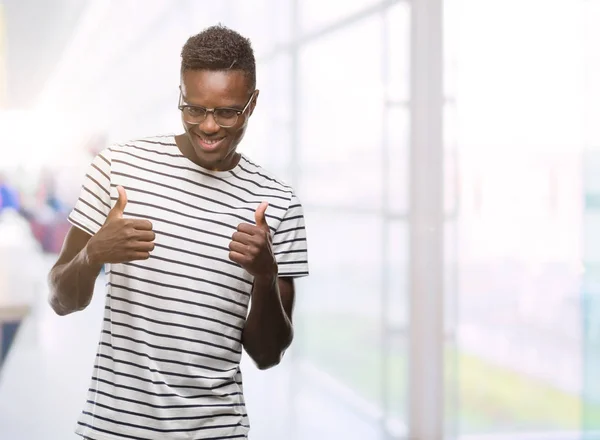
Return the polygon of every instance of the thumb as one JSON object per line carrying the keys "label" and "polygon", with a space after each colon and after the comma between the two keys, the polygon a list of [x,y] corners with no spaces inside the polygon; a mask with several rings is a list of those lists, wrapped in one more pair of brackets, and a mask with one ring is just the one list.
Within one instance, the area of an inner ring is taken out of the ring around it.
{"label": "thumb", "polygon": [[127,203],[127,196],[125,190],[122,186],[117,186],[117,190],[119,195],[117,201],[115,205],[111,210],[108,215],[109,218],[118,218],[122,217]]}
{"label": "thumb", "polygon": [[266,220],[265,213],[268,207],[268,202],[262,202],[258,207],[255,212],[255,217],[256,225],[263,228],[268,229],[269,227]]}

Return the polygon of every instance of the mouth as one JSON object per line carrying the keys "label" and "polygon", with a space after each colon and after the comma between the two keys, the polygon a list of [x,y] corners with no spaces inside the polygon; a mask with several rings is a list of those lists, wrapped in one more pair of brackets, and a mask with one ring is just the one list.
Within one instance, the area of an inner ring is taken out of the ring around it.
{"label": "mouth", "polygon": [[209,152],[217,150],[224,140],[225,140],[226,136],[218,138],[208,138],[194,133],[194,136],[201,149]]}

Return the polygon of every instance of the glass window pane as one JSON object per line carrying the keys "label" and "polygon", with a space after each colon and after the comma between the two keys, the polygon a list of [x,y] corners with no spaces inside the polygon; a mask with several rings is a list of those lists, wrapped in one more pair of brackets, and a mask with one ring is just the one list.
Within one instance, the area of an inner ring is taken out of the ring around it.
{"label": "glass window pane", "polygon": [[409,282],[408,275],[408,258],[409,248],[408,225],[406,221],[393,221],[384,226],[389,231],[385,239],[386,258],[385,267],[385,299],[382,304],[385,315],[385,329],[383,349],[383,388],[385,415],[385,428],[393,438],[403,438],[406,434],[406,426],[408,414],[407,402],[408,398],[408,316],[409,312],[408,295]]}
{"label": "glass window pane", "polygon": [[407,102],[410,97],[410,31],[410,17],[411,11],[410,6],[410,2],[400,2],[386,10],[386,32],[387,40],[386,45],[387,49],[386,60],[388,72],[386,72],[388,81],[386,94],[387,99],[396,102]]}
{"label": "glass window pane", "polygon": [[600,119],[600,79],[600,54],[597,43],[600,39],[600,26],[598,26],[598,20],[600,20],[600,1],[584,1],[585,33],[585,105],[586,113],[585,117],[586,137],[586,144],[600,149],[600,124],[597,123]]}
{"label": "glass window pane", "polygon": [[407,333],[403,334],[394,334],[389,336],[386,353],[384,357],[385,385],[384,383],[387,408],[385,424],[386,431],[390,434],[390,438],[406,438],[407,434],[408,396],[408,340]]}
{"label": "glass window pane", "polygon": [[459,427],[460,421],[459,417],[460,406],[458,396],[460,385],[458,378],[458,358],[457,342],[458,310],[458,280],[459,269],[458,228],[457,219],[450,219],[445,222],[444,229],[444,327],[444,388],[443,392],[445,403],[444,410],[445,434],[446,438],[456,438],[459,433]]}
{"label": "glass window pane", "polygon": [[409,247],[408,225],[406,221],[395,221],[389,223],[386,248],[387,252],[386,271],[387,290],[386,294],[387,300],[384,306],[386,313],[387,325],[391,328],[398,331],[406,331],[408,328],[408,280]]}
{"label": "glass window pane", "polygon": [[[581,427],[582,343],[581,275],[583,223],[581,186],[582,114],[582,36],[581,3],[564,0],[552,2],[528,1],[461,0],[459,12],[450,14],[461,24],[457,40],[457,118],[454,123],[459,134],[460,210],[458,220],[458,348],[459,424],[461,434],[510,433],[511,438],[518,438],[518,433],[537,432],[541,438],[550,431],[579,431]],[[533,21],[537,32],[530,32]]]}
{"label": "glass window pane", "polygon": [[324,27],[374,5],[381,3],[381,0],[346,0],[343,2],[314,0],[299,0],[299,17],[301,32],[306,33]]}
{"label": "glass window pane", "polygon": [[[486,165],[476,162],[462,168],[464,174],[470,174],[476,169],[481,177],[483,209],[470,216],[466,208],[460,219],[459,240],[459,344],[460,424],[462,433],[540,430],[544,431],[578,429],[580,421],[581,342],[578,262],[580,261],[581,207],[577,202],[580,191],[577,181],[579,155],[528,155],[516,152],[504,161]],[[559,189],[550,197],[553,178]],[[505,179],[508,172],[511,177],[510,185]]]}
{"label": "glass window pane", "polygon": [[600,37],[600,30],[597,24],[600,19],[600,0],[584,2],[585,32],[585,108],[586,149],[583,161],[585,206],[584,211],[584,270],[582,287],[583,305],[583,366],[582,419],[585,432],[596,432],[600,431],[600,351],[600,179],[598,178],[600,169],[600,129],[597,122],[600,117],[600,54],[598,53],[597,42]]}
{"label": "glass window pane", "polygon": [[[380,207],[382,190],[382,135],[383,99],[381,75],[381,37],[379,17],[371,17],[351,27],[320,39],[301,49],[300,56],[300,110],[299,121],[300,157],[303,177],[299,188],[305,202],[337,206],[352,206],[368,209]],[[359,63],[357,57],[357,47],[369,47],[369,50],[361,51]]]}
{"label": "glass window pane", "polygon": [[457,91],[457,81],[458,53],[459,41],[461,28],[460,23],[461,4],[462,0],[444,0],[443,34],[444,54],[444,93],[446,97],[451,99],[456,97]]}
{"label": "glass window pane", "polygon": [[[382,377],[378,372],[382,371],[382,289],[382,220],[379,216],[348,212],[335,214],[307,208],[306,212],[308,237],[311,249],[311,275],[305,282],[302,296],[298,298],[298,320],[302,329],[297,333],[298,347],[303,359],[317,369],[333,377],[340,387],[349,389],[355,396],[360,405],[381,407],[382,389]],[[345,400],[344,396],[337,396],[342,407]],[[347,423],[340,419],[341,424]]]}
{"label": "glass window pane", "polygon": [[274,173],[275,169],[284,170],[286,175],[277,174],[277,176],[291,184],[287,179],[291,158],[292,112],[291,91],[291,57],[287,54],[283,54],[257,66],[257,87],[260,91],[255,110],[250,119],[245,140],[240,146],[240,150],[250,156],[252,160]]}
{"label": "glass window pane", "polygon": [[457,143],[458,138],[456,132],[458,119],[455,104],[447,104],[444,108],[444,128],[444,189],[444,210],[447,217],[456,217],[459,206],[460,177],[458,164],[459,156],[459,151]]}
{"label": "glass window pane", "polygon": [[388,108],[387,117],[387,137],[386,141],[387,151],[387,158],[386,162],[388,181],[387,183],[388,207],[392,214],[406,215],[409,208],[409,152],[409,130],[410,116],[409,111],[406,107],[400,106]]}
{"label": "glass window pane", "polygon": [[208,11],[213,10],[220,11],[213,23],[221,22],[227,26],[232,28],[251,39],[253,48],[258,59],[262,56],[273,52],[277,46],[290,42],[291,36],[291,25],[292,21],[291,10],[291,1],[263,0],[254,0],[250,2],[245,0],[220,0],[207,9],[205,2],[190,1],[198,11],[199,18]]}

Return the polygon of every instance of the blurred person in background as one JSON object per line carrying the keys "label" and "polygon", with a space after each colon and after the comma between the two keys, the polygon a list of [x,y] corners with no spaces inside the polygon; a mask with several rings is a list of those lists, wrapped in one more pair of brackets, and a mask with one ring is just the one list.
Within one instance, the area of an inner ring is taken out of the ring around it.
{"label": "blurred person in background", "polygon": [[19,194],[16,188],[11,184],[9,180],[4,174],[0,173],[0,213],[7,209],[11,209],[16,212],[20,212],[21,206]]}
{"label": "blurred person in background", "polygon": [[240,363],[243,347],[259,368],[266,369],[278,364],[293,337],[294,278],[309,275],[303,209],[293,189],[237,151],[257,102],[255,57],[249,40],[224,26],[213,26],[188,39],[182,50],[179,106],[184,130],[183,134],[151,137],[105,148],[95,156],[86,174],[77,203],[69,215],[70,228],[57,261],[49,273],[50,305],[57,314],[66,315],[84,309],[90,302],[100,269],[106,264],[107,292],[104,319],[88,396],[76,427],[76,433],[91,440],[145,438],[177,439],[204,438],[219,439],[248,438],[249,422],[244,401]]}

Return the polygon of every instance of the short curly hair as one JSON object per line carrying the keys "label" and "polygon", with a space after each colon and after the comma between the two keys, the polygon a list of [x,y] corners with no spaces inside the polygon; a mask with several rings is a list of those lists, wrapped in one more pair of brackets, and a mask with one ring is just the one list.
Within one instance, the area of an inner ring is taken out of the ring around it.
{"label": "short curly hair", "polygon": [[189,38],[183,47],[181,54],[181,75],[187,70],[212,70],[216,71],[229,70],[238,70],[243,72],[247,77],[250,89],[254,89],[256,85],[256,65],[254,53],[250,40],[244,37],[237,32],[220,24],[207,28],[198,34]]}

